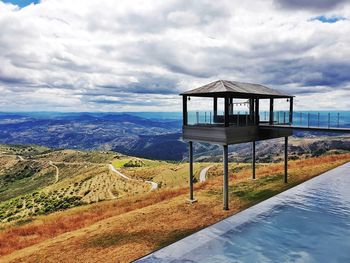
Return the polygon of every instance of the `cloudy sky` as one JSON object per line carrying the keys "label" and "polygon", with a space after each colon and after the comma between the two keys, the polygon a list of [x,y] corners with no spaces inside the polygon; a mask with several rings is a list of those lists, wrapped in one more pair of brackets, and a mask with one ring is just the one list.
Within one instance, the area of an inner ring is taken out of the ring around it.
{"label": "cloudy sky", "polygon": [[264,84],[273,88],[284,90],[297,96],[296,109],[350,109],[350,5],[348,0],[263,0],[259,1],[207,0],[200,1],[176,0],[150,0],[146,1],[122,0],[63,0],[17,1],[0,1],[0,111],[181,111],[179,93],[218,79],[224,79]]}

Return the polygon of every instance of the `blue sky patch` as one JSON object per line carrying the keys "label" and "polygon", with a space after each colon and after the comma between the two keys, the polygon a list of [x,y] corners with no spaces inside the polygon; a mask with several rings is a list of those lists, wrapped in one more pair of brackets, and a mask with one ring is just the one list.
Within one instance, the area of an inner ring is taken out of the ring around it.
{"label": "blue sky patch", "polygon": [[31,3],[38,4],[39,2],[39,0],[3,0],[3,2],[7,3],[11,3],[16,5],[22,8],[31,4]]}
{"label": "blue sky patch", "polygon": [[323,15],[319,16],[318,16],[311,19],[311,21],[313,21],[317,20],[323,23],[336,23],[338,21],[345,20],[345,18],[344,17],[336,16],[330,16],[330,17]]}

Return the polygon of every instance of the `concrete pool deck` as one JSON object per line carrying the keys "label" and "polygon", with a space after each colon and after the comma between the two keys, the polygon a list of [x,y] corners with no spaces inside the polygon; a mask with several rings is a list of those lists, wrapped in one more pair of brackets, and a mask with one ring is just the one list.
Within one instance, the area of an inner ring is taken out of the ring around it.
{"label": "concrete pool deck", "polygon": [[[137,262],[179,262],[185,255],[198,248],[202,247],[209,242],[215,239],[220,240],[224,234],[230,231],[238,230],[245,225],[256,222],[260,219],[268,214],[272,211],[287,205],[290,198],[290,196],[296,196],[304,190],[302,189],[310,189],[314,185],[325,180],[331,176],[334,181],[334,177],[339,177],[346,174],[349,174],[350,168],[350,162],[347,163],[322,174],[272,197],[260,203],[227,218],[215,224],[201,230],[193,234],[170,245],[152,253],[136,261]],[[340,178],[335,181],[341,183]]]}

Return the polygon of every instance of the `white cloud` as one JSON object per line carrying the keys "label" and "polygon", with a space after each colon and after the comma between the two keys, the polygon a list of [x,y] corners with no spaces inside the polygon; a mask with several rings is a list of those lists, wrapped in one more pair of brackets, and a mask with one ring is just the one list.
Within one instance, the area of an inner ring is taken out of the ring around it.
{"label": "white cloud", "polygon": [[[111,0],[93,1],[46,0],[36,5],[31,5],[21,9],[13,5],[0,3],[0,89],[2,93],[0,100],[0,110],[105,110],[109,111],[136,110],[158,110],[181,111],[181,101],[177,94],[182,91],[193,88],[219,78],[261,83],[293,93],[299,97],[300,107],[309,107],[309,100],[318,101],[313,107],[348,108],[346,97],[350,81],[350,63],[347,59],[350,55],[350,7],[339,0],[330,6],[325,2],[310,1],[306,6],[302,1],[277,0],[251,1],[188,1],[182,0],[160,1]],[[346,18],[335,23],[325,23],[310,19],[318,15],[337,16]],[[326,93],[332,102],[323,99]]]}

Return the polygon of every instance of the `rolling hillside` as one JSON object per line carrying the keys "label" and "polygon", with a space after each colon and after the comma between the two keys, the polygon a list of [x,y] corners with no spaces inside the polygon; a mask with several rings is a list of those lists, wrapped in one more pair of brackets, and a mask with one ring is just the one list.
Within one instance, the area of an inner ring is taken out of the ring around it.
{"label": "rolling hillside", "polygon": [[[113,152],[100,151],[57,150],[36,146],[6,145],[0,145],[0,225],[30,220],[35,216],[48,214],[53,212],[106,200],[120,199],[149,192],[157,188],[185,186],[188,182],[186,165],[137,158],[127,156]],[[195,174],[198,178],[200,170],[208,164],[200,163],[195,166]],[[171,174],[166,173],[171,170]]]}
{"label": "rolling hillside", "polygon": [[[229,188],[230,200],[230,211],[222,211],[222,168],[218,163],[210,170],[209,179],[205,182],[195,184],[195,196],[199,199],[197,203],[191,205],[186,202],[188,191],[188,187],[163,187],[157,190],[118,199],[84,205],[46,215],[41,215],[15,224],[5,225],[0,233],[0,254],[2,262],[129,262],[154,250],[162,247],[219,220],[244,209],[334,167],[350,161],[350,154],[327,154],[323,156],[291,161],[289,165],[289,184],[283,184],[283,163],[261,164],[257,166],[257,180],[251,180],[251,171],[249,165],[230,165],[230,184]],[[128,157],[115,160],[113,156],[111,160],[115,167],[126,171],[130,167],[130,175],[139,169],[146,173],[138,177],[145,179],[156,178],[151,172],[147,175],[146,171],[152,171],[158,168],[163,171],[166,164],[162,163],[158,166],[156,162]],[[173,164],[167,168],[171,171]],[[49,185],[55,188],[55,184]]]}

